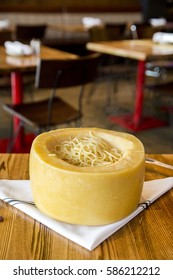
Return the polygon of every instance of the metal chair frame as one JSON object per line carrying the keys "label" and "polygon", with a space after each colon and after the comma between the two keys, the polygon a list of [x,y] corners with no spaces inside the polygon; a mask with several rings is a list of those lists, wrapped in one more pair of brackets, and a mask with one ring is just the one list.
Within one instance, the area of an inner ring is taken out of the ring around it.
{"label": "metal chair frame", "polygon": [[[31,102],[15,105],[7,104],[3,104],[3,109],[13,117],[17,117],[20,121],[19,129],[15,132],[10,131],[10,143],[8,151],[12,149],[15,143],[15,141],[22,127],[28,127],[36,135],[44,131],[57,128],[61,125],[68,125],[73,123],[77,126],[81,126],[81,122],[83,114],[82,109],[82,102],[85,86],[87,83],[91,83],[97,78],[97,70],[100,59],[100,54],[93,54],[85,57],[81,57],[76,59],[59,59],[50,60],[40,59],[39,63],[36,70],[35,85],[35,89],[47,89],[52,88],[48,98],[40,101]],[[74,87],[80,85],[80,89],[78,93],[78,108],[73,108],[73,106],[58,96],[57,95],[59,89],[64,88]],[[12,140],[11,135],[13,135]]]}

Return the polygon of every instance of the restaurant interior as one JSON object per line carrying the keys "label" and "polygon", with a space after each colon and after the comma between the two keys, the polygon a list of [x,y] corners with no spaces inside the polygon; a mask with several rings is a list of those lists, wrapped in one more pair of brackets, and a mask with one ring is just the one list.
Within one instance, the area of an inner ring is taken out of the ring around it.
{"label": "restaurant interior", "polygon": [[[134,134],[142,141],[147,153],[171,153],[173,148],[173,57],[160,57],[156,60],[146,58],[145,65],[145,79],[143,83],[142,116],[152,116],[146,121],[154,125],[136,128],[127,126],[114,120],[114,116],[133,114],[136,103],[136,86],[138,71],[138,60],[131,57],[97,52],[89,48],[89,42],[133,40],[148,39],[152,40],[155,34],[161,32],[170,36],[173,30],[173,1],[144,1],[136,0],[130,1],[126,0],[122,1],[87,1],[56,1],[52,0],[46,1],[40,5],[40,1],[36,0],[28,1],[7,1],[0,2],[0,43],[1,47],[0,60],[0,153],[29,151],[30,145],[37,134],[45,130],[52,129],[51,127],[36,131],[25,123],[24,138],[30,137],[28,147],[15,149],[15,141],[18,136],[15,132],[14,124],[16,116],[12,84],[12,76],[14,71],[22,73],[23,91],[22,101],[20,105],[20,115],[26,111],[25,103],[32,103],[27,108],[29,115],[37,114],[43,117],[45,108],[34,109],[34,103],[50,98],[51,85],[36,85],[37,74],[36,66],[24,67],[29,61],[22,61],[22,55],[5,52],[5,42],[19,42],[23,44],[35,44],[35,54],[25,55],[25,59],[38,57],[36,47],[39,47],[39,56],[43,46],[55,50],[59,50],[68,54],[67,59],[71,59],[70,55],[82,59],[94,54],[100,56],[97,65],[97,75],[93,75],[93,80],[87,80],[82,98],[79,103],[79,83],[72,87],[64,85],[57,93],[66,103],[70,104],[71,111],[74,106],[76,115],[79,108],[80,121],[75,119],[71,122],[63,120],[54,123],[53,128],[76,126],[91,127],[97,127]],[[153,119],[159,119],[158,123],[154,123]],[[4,60],[10,67],[4,66]],[[25,30],[29,26],[31,30]],[[19,63],[23,63],[22,68]]]}
{"label": "restaurant interior", "polygon": [[[0,260],[14,260],[19,261],[14,263],[0,262],[1,275],[6,270],[8,280],[19,275],[49,275],[70,275],[73,270],[76,278],[84,276],[86,280],[96,272],[97,279],[104,275],[105,280],[110,276],[139,275],[163,277],[171,278],[173,266],[164,260],[173,260],[173,121],[173,0],[28,0],[0,0]],[[98,260],[94,263],[80,262],[76,265],[69,260]],[[40,262],[27,264],[21,260],[43,260]],[[120,264],[124,260],[132,260],[132,262]],[[42,262],[48,260],[56,260],[56,262]],[[68,263],[59,261],[68,259]],[[108,263],[108,259],[115,262]],[[155,260],[151,263],[145,262]]]}

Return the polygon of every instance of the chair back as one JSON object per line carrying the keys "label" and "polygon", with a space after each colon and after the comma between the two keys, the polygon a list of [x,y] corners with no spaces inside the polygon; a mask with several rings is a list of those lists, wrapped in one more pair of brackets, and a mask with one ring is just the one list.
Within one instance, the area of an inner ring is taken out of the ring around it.
{"label": "chair back", "polygon": [[1,30],[0,33],[0,45],[4,45],[5,41],[11,41],[12,39],[12,31],[8,30]]}
{"label": "chair back", "polygon": [[35,84],[36,88],[58,88],[71,87],[75,86],[82,85],[89,83],[95,80],[97,75],[97,70],[98,64],[100,60],[100,54],[94,54],[96,53],[90,55],[73,59],[40,59],[36,71],[36,75]]}
{"label": "chair back", "polygon": [[115,24],[117,23],[106,23],[103,25],[98,26],[94,26],[90,28],[89,29],[89,33],[90,41],[96,42],[97,41],[106,41],[115,40],[119,40],[123,39],[124,33],[125,33],[126,25],[125,23]]}
{"label": "chair back", "polygon": [[16,30],[15,34],[16,36],[16,40],[18,40],[25,43],[29,42],[33,39],[38,39],[43,40],[43,38],[44,38],[47,26],[46,24],[26,25],[28,24],[20,24],[16,25]]}
{"label": "chair back", "polygon": [[130,27],[130,28],[132,39],[151,39],[153,35],[157,30],[151,25],[148,23],[139,23],[135,24],[132,24]]}

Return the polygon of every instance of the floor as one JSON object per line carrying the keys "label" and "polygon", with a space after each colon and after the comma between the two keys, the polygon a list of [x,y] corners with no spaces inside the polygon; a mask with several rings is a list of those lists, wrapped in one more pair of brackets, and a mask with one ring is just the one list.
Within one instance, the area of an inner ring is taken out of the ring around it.
{"label": "floor", "polygon": [[[168,115],[168,112],[160,109],[163,105],[172,103],[173,98],[164,96],[155,92],[145,92],[144,106],[143,115],[153,115],[169,122],[166,126],[146,130],[137,132],[132,132],[114,123],[109,120],[109,114],[116,115],[127,114],[125,113],[133,112],[135,95],[135,75],[133,78],[125,80],[121,79],[110,84],[104,83],[104,82],[96,84],[95,89],[92,96],[90,96],[91,90],[91,85],[87,85],[84,96],[83,107],[84,116],[82,122],[82,127],[97,127],[130,133],[132,133],[142,141],[144,145],[146,153],[173,153],[173,113]],[[10,116],[0,108],[0,138],[8,137],[10,121]],[[77,102],[76,95],[77,88],[73,89],[62,91],[62,96],[66,96],[67,100],[76,106]],[[0,89],[0,103],[11,102],[11,94],[10,89]],[[33,88],[27,86],[25,89],[25,100],[28,102],[32,95]],[[46,98],[48,91],[40,92],[34,92],[34,98],[42,98],[43,94]],[[106,107],[106,101],[108,94],[112,92],[111,99],[111,105]],[[0,151],[1,153],[1,146]]]}

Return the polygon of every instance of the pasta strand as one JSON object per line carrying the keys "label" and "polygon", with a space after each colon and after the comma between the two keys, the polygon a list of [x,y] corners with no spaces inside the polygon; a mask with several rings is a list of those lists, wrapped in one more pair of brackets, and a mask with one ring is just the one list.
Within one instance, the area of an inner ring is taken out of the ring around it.
{"label": "pasta strand", "polygon": [[106,141],[99,137],[95,136],[90,132],[89,136],[71,138],[62,142],[55,146],[55,150],[49,155],[52,156],[57,156],[61,159],[73,165],[82,167],[97,166],[101,166],[115,163],[116,162],[120,159],[122,155],[120,151],[114,147],[113,147],[108,143]]}

